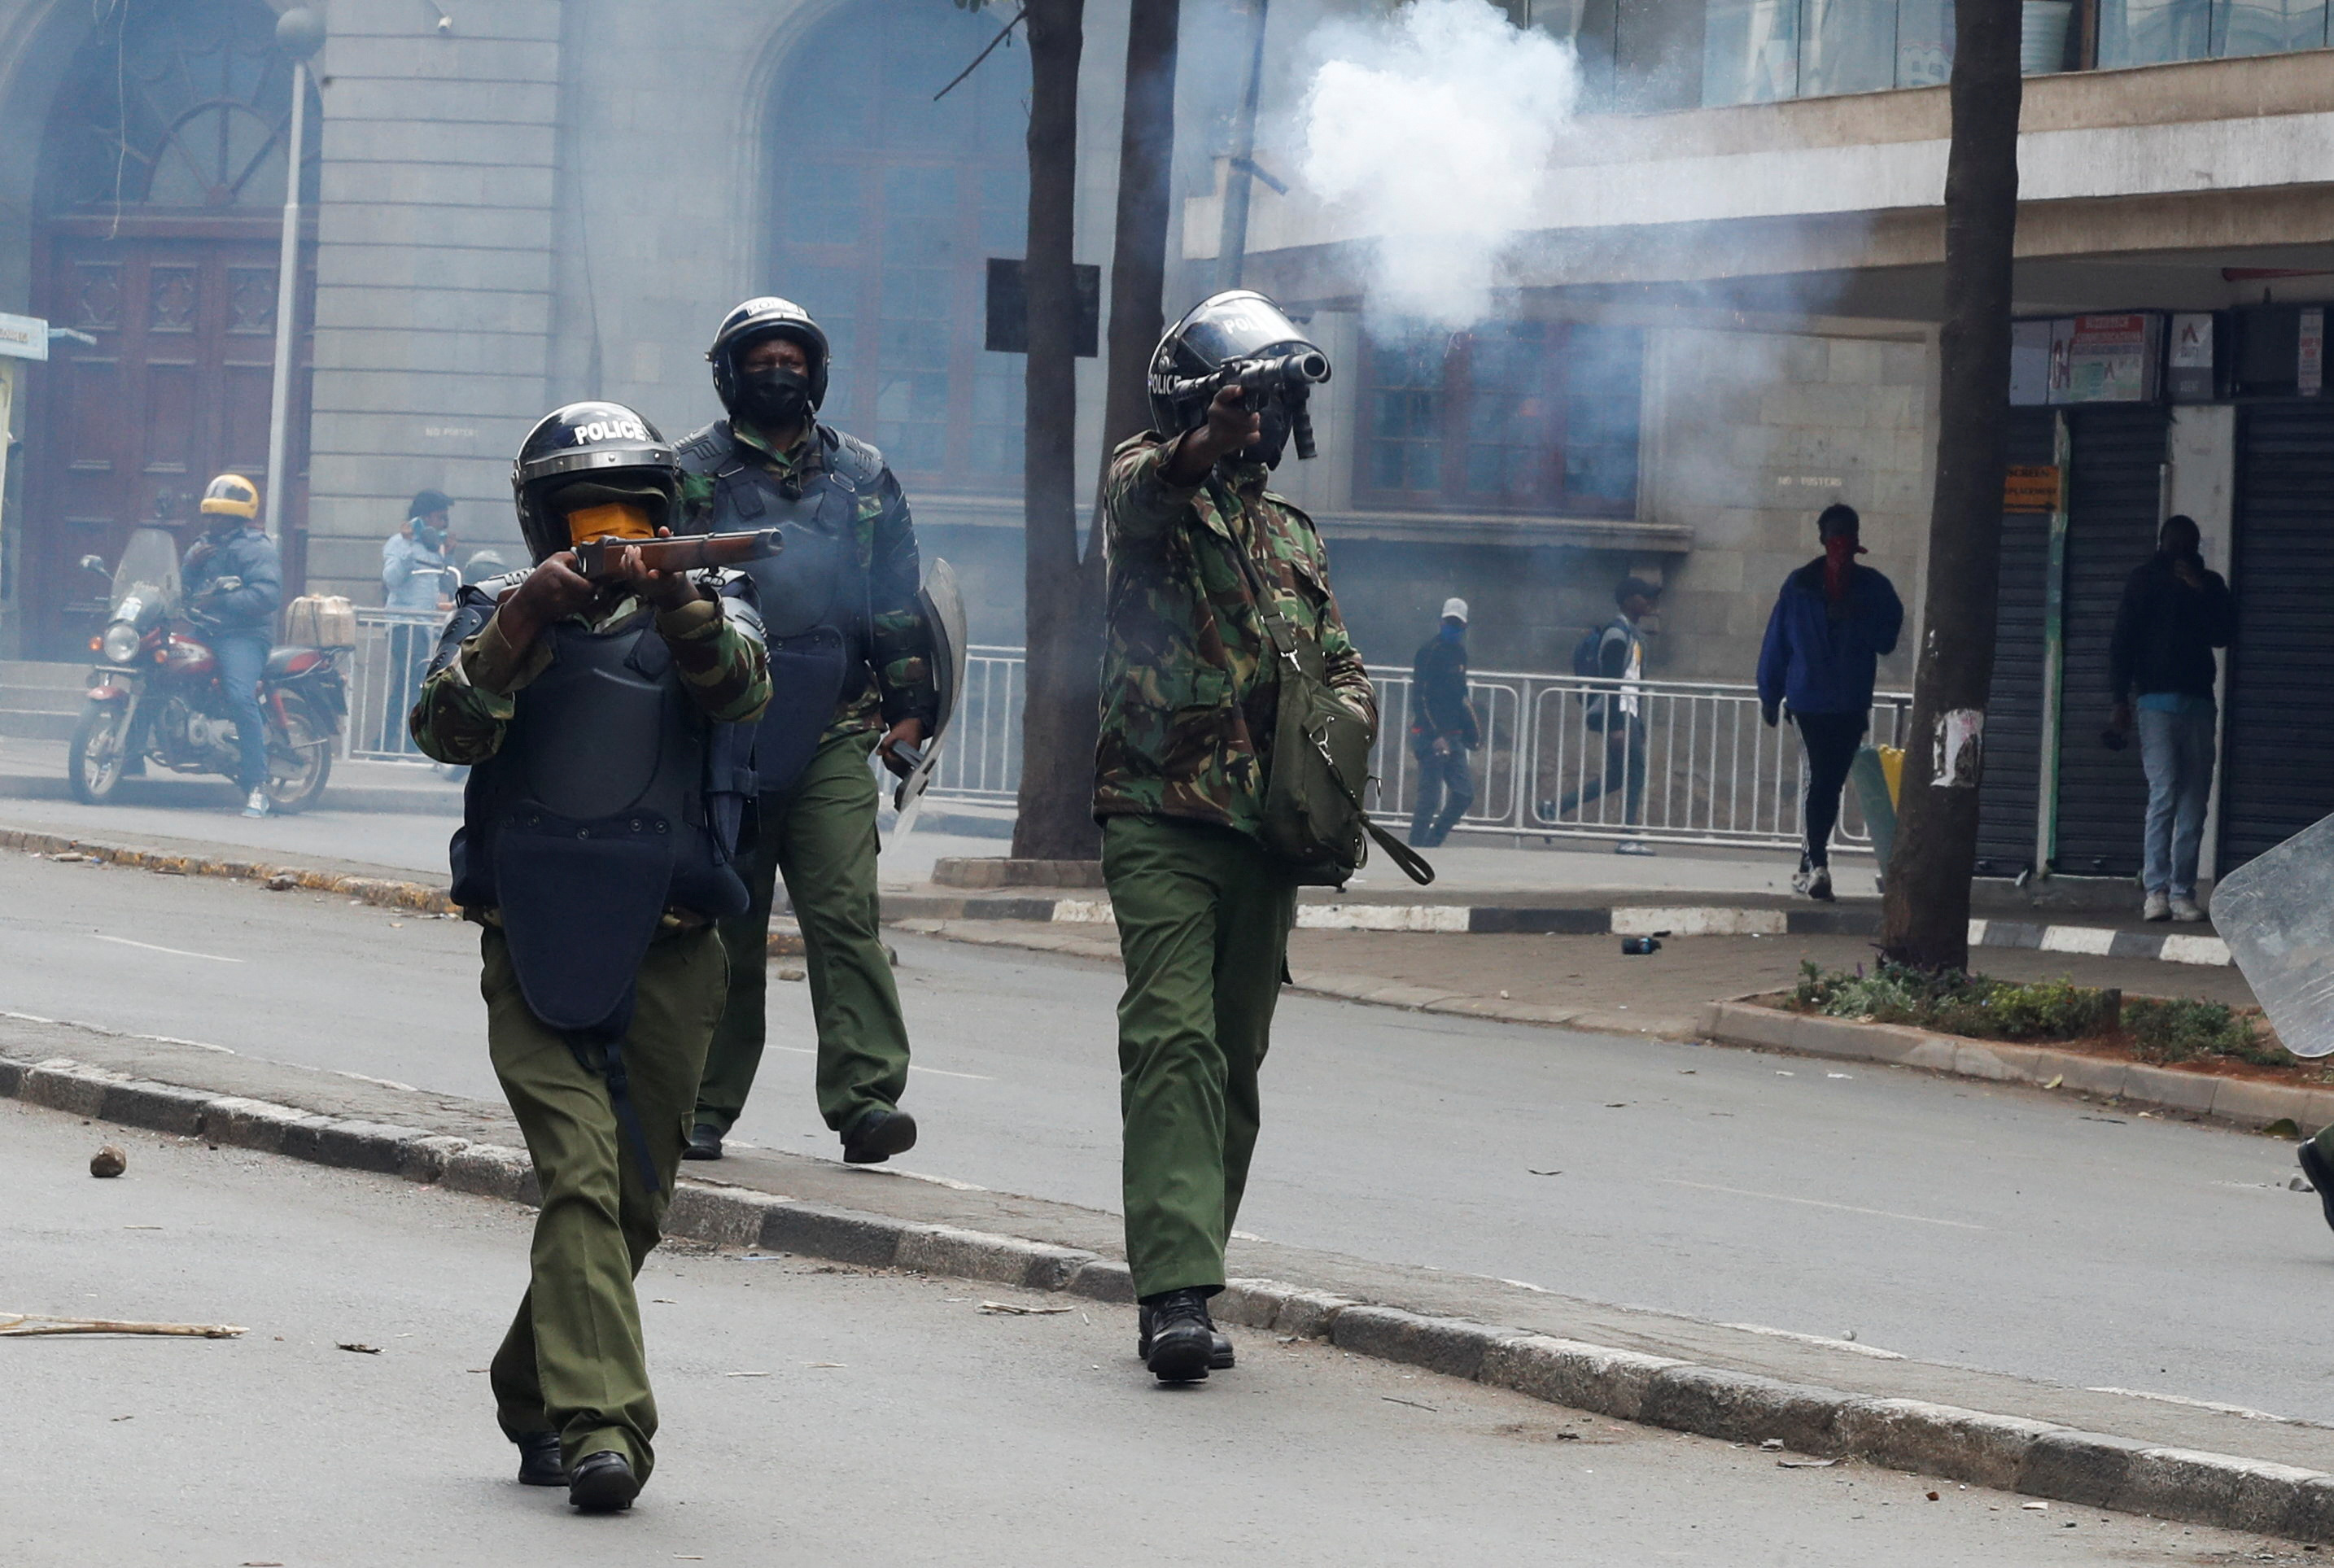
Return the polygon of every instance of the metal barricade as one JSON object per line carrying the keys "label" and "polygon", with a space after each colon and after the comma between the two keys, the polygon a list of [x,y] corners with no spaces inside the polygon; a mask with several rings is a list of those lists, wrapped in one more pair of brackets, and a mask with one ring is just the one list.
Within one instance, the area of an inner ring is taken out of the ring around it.
{"label": "metal barricade", "polygon": [[[1483,743],[1471,759],[1477,797],[1452,831],[1465,834],[1787,848],[1799,844],[1806,757],[1789,723],[1770,731],[1761,723],[1756,688],[1745,684],[1471,671],[1469,686]],[[928,797],[934,803],[1009,808],[1018,799],[1027,687],[1023,649],[989,644],[969,649],[965,689]],[[359,610],[358,646],[349,662],[351,708],[343,754],[352,758],[422,763],[403,722],[443,620],[437,612]],[[1381,713],[1372,808],[1390,826],[1404,826],[1415,804],[1418,766],[1411,744],[1412,682],[1406,669],[1370,667]],[[1876,693],[1868,735],[1874,744],[1903,746],[1911,700],[1907,692]],[[1845,792],[1835,848],[1869,852],[1869,836],[1852,790]]]}
{"label": "metal barricade", "polygon": [[405,720],[447,618],[441,611],[366,608],[356,611],[356,646],[345,662],[350,709],[342,737],[342,756],[352,759],[429,765],[430,761],[414,746]]}
{"label": "metal barricade", "polygon": [[[1773,731],[1763,726],[1755,687],[1738,683],[1613,679],[1476,670],[1469,684],[1484,743],[1471,759],[1477,798],[1452,831],[1471,834],[1786,848],[1800,843],[1805,757],[1789,721]],[[1021,649],[992,646],[974,649],[966,693],[930,795],[935,801],[1009,806],[1018,794],[1025,678]],[[1411,678],[1406,669],[1371,667],[1381,714],[1373,810],[1391,826],[1404,826],[1415,803],[1417,764],[1410,744]],[[1868,736],[1874,744],[1903,746],[1911,695],[1876,693]],[[1871,843],[1853,792],[1847,791],[1834,847],[1868,852]],[[1615,710],[1610,728],[1592,727],[1590,716],[1609,706]]]}

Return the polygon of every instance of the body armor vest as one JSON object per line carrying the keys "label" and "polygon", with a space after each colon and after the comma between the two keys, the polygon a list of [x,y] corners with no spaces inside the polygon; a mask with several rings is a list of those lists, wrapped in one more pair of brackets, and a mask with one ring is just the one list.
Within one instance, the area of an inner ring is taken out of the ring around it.
{"label": "body armor vest", "polygon": [[554,1029],[619,1035],[629,1022],[633,976],[668,907],[715,919],[744,911],[747,892],[732,864],[744,801],[753,786],[742,729],[708,722],[693,706],[651,614],[644,612],[621,628],[598,633],[568,621],[547,630],[555,657],[543,673],[516,696],[516,711],[496,755],[476,765],[465,792],[465,821],[452,845],[453,899],[466,907],[498,909],[522,991],[532,1013]]}
{"label": "body armor vest", "polygon": [[719,533],[777,528],[785,539],[780,553],[740,567],[756,583],[770,661],[774,693],[757,737],[756,757],[760,790],[769,794],[789,788],[807,765],[840,704],[858,697],[867,679],[873,637],[868,576],[860,561],[856,523],[859,496],[873,488],[884,472],[881,456],[871,447],[822,426],[816,428],[824,457],[820,470],[801,486],[774,475],[720,421],[684,441],[676,452],[685,472],[713,478],[710,513],[692,523],[700,531]]}

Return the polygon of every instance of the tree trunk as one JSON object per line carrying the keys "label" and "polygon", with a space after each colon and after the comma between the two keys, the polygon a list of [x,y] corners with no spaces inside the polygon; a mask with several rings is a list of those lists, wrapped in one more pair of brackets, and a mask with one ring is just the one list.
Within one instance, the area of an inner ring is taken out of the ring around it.
{"label": "tree trunk", "polygon": [[1079,543],[1075,503],[1075,332],[1078,306],[1073,267],[1078,73],[1083,45],[1083,0],[1028,0],[1026,23],[1032,73],[1028,132],[1029,203],[1024,278],[1027,305],[1025,460],[1027,694],[1023,723],[1023,763],[1013,854],[1027,859],[1092,858],[1095,835],[1089,813],[1094,718],[1078,708],[1092,709],[1094,645],[1081,633]]}
{"label": "tree trunk", "polygon": [[[1161,308],[1172,199],[1171,173],[1180,0],[1133,0],[1129,23],[1125,92],[1106,345],[1103,455],[1151,423],[1145,381],[1150,355],[1162,329]],[[1098,852],[1098,833],[1091,819],[1092,763],[1098,729],[1099,673],[1106,582],[1100,507],[1096,505],[1084,560],[1056,563],[1064,580],[1049,586],[1049,619],[1041,630],[1034,548],[1029,571],[1029,696],[1024,727],[1024,770],[1013,853],[1028,858],[1091,859]],[[1048,669],[1040,677],[1040,635],[1046,637]],[[1040,722],[1040,689],[1050,710]],[[1037,151],[1033,139],[1033,213]]]}
{"label": "tree trunk", "polygon": [[1956,0],[1956,53],[1951,74],[1952,137],[1944,197],[1946,223],[1938,441],[1926,596],[1895,846],[1886,874],[1882,947],[1887,957],[1924,967],[1965,968],[1970,895],[1978,827],[1978,767],[1963,766],[1940,778],[1948,729],[1982,726],[1993,666],[2009,387],[2012,267],[2018,189],[2017,129],[2021,100],[2020,0]]}

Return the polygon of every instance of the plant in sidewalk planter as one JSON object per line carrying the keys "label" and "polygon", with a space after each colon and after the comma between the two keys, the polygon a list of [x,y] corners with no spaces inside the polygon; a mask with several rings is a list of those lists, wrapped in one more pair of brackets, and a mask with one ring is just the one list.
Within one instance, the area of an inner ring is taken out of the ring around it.
{"label": "plant in sidewalk planter", "polygon": [[1914,1025],[1978,1037],[2017,1040],[2077,1038],[2114,1025],[2120,1005],[2119,992],[2078,986],[2065,979],[2030,983],[2003,982],[1952,969],[1928,970],[1883,960],[1870,971],[1822,973],[1813,963],[1803,963],[1801,978],[1792,995],[1795,1006],[1827,1015]]}
{"label": "plant in sidewalk planter", "polygon": [[2178,1063],[2211,1054],[2263,1065],[2291,1064],[2292,1058],[2282,1047],[2256,1030],[2252,1021],[2224,1004],[2191,998],[2136,999],[2126,1006],[2125,1020],[2134,1035],[2134,1053],[2151,1063]]}

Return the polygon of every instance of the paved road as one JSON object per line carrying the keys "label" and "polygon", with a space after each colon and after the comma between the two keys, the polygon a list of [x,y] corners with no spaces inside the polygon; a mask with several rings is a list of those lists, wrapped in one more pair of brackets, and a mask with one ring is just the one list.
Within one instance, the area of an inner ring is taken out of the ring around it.
{"label": "paved road", "polygon": [[523,1280],[527,1215],[515,1206],[155,1136],[108,1130],[129,1147],[129,1174],[101,1183],[83,1173],[95,1133],[67,1115],[0,1105],[6,1309],[246,1325],[241,1340],[18,1339],[0,1350],[15,1409],[41,1410],[38,1440],[16,1445],[0,1511],[0,1556],[16,1568],[259,1563],[400,1568],[411,1564],[1114,1562],[1249,1558],[1296,1565],[1488,1562],[1538,1564],[1788,1563],[1796,1568],[2316,1561],[2276,1544],[1945,1486],[1858,1466],[1789,1471],[1759,1451],[1622,1425],[1338,1352],[1249,1335],[1240,1367],[1190,1391],[1159,1391],[1131,1358],[1132,1312],[1093,1304],[1037,1317],[983,1314],[984,1301],[1059,1306],[1008,1290],[670,1247],[642,1276],[663,1426],[657,1475],[631,1515],[580,1519],[556,1493],[518,1487],[479,1372]]}
{"label": "paved road", "polygon": [[[1243,1226],[1281,1242],[1511,1279],[1590,1298],[1860,1341],[1908,1355],[2069,1382],[2220,1400],[2316,1419],[2334,1419],[2334,1361],[2325,1355],[2320,1309],[2334,1284],[2334,1248],[2310,1195],[2289,1191],[2290,1145],[2015,1091],[1884,1069],[1445,1018],[1291,997],[1268,1071],[1268,1128]],[[294,894],[0,854],[0,1008],[184,1038],[471,1095],[489,1096],[471,928]],[[1100,965],[905,939],[902,984],[921,1052],[910,1094],[927,1139],[903,1164],[927,1174],[1113,1209],[1118,1194],[1112,972]],[[812,1111],[805,988],[774,985],[776,1048],[740,1133],[747,1141],[824,1154],[835,1147]]]}

